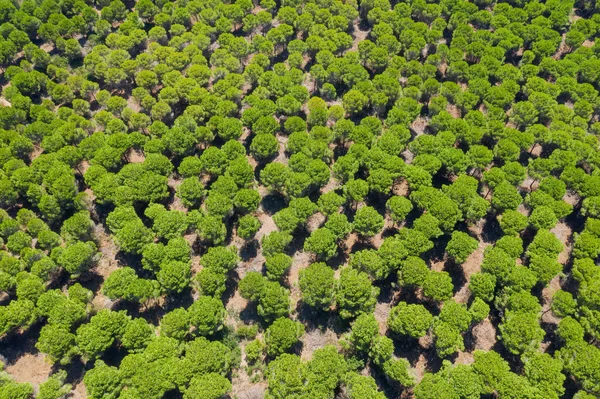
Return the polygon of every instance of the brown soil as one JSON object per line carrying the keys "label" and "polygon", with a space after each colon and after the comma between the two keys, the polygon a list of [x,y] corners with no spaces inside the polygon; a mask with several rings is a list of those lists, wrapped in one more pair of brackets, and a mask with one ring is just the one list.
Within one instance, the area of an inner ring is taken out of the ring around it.
{"label": "brown soil", "polygon": [[139,152],[135,150],[130,150],[130,151],[127,156],[127,160],[128,159],[130,163],[143,163],[145,160],[145,155],[141,152]]}
{"label": "brown soil", "polygon": [[297,304],[301,298],[301,292],[299,288],[298,282],[300,270],[301,270],[309,266],[312,262],[312,254],[303,251],[299,251],[294,254],[292,264],[288,273],[287,280],[290,287],[291,308],[296,310]]}
{"label": "brown soil", "polygon": [[76,384],[70,394],[69,399],[85,399],[88,397],[85,385],[82,380],[80,382]]}
{"label": "brown soil", "polygon": [[456,359],[454,363],[457,364],[463,364],[468,365],[473,363],[474,362],[474,358],[472,354],[473,353],[459,351]]}
{"label": "brown soil", "polygon": [[47,380],[51,373],[52,369],[52,365],[47,360],[44,354],[40,353],[35,354],[27,353],[22,356],[13,364],[6,367],[6,371],[13,377],[16,382],[21,383],[31,383],[36,391],[37,391],[40,384]]}
{"label": "brown soil", "polygon": [[480,241],[479,246],[467,259],[461,266],[463,273],[466,282],[454,296],[455,301],[459,303],[467,303],[470,296],[470,292],[468,288],[468,284],[470,280],[471,275],[480,271],[481,269],[481,264],[483,260],[483,255],[486,247],[490,245],[489,243],[485,243],[482,241]]}
{"label": "brown soil", "polygon": [[460,118],[461,116],[460,110],[459,109],[456,105],[452,104],[448,104],[446,108],[447,112],[448,112],[455,118]]}
{"label": "brown soil", "polygon": [[552,298],[555,293],[561,289],[560,281],[560,277],[556,275],[550,282],[542,291],[543,306],[542,307],[542,321],[546,323],[553,324],[557,324],[561,319],[557,317],[552,313],[551,308]]}
{"label": "brown soil", "polygon": [[387,324],[387,320],[388,320],[392,305],[391,303],[386,303],[378,302],[375,307],[374,315],[379,325],[379,331],[380,335],[385,335],[388,329]]}
{"label": "brown soil", "polygon": [[559,222],[551,231],[560,241],[563,245],[563,249],[558,256],[558,262],[564,265],[568,262],[571,251],[571,246],[570,242],[573,232],[571,228],[564,222]]}
{"label": "brown soil", "polygon": [[428,121],[424,118],[420,116],[411,124],[410,128],[411,128],[412,132],[413,130],[417,136],[424,134],[426,128],[428,124]]}
{"label": "brown soil", "polygon": [[480,349],[486,351],[490,351],[497,341],[497,334],[496,329],[489,319],[486,319],[477,325],[472,329],[472,333],[475,339],[475,349]]}
{"label": "brown soil", "polygon": [[302,347],[301,358],[303,361],[307,361],[311,359],[314,351],[328,345],[338,346],[338,338],[335,332],[329,329],[323,331],[319,329],[315,329],[311,331],[306,333],[302,336],[300,340],[303,345]]}
{"label": "brown soil", "polygon": [[357,23],[355,22],[353,26],[354,29],[353,34],[353,38],[354,38],[352,46],[349,51],[358,51],[358,47],[359,43],[367,39],[368,35],[369,35],[369,31],[361,31]]}

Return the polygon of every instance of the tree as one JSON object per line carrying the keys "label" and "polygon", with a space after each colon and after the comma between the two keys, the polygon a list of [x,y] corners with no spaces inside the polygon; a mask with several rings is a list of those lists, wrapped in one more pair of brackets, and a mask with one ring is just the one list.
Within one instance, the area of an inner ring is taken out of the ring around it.
{"label": "tree", "polygon": [[137,318],[130,321],[125,328],[121,341],[124,347],[126,348],[131,352],[139,352],[143,350],[155,336],[154,327],[142,318]]}
{"label": "tree", "polygon": [[422,305],[418,304],[408,304],[405,302],[400,302],[391,310],[388,322],[388,326],[390,330],[397,334],[411,336],[409,337],[418,338],[426,335],[433,322],[433,317],[429,311]]}
{"label": "tree", "polygon": [[352,328],[350,334],[348,335],[348,339],[356,351],[367,353],[371,347],[375,338],[379,332],[379,325],[373,314],[367,313],[361,313],[352,323]]}
{"label": "tree", "polygon": [[284,252],[287,247],[292,240],[292,236],[288,233],[276,231],[262,237],[261,243],[263,250],[263,256],[269,256],[278,253]]}
{"label": "tree", "polygon": [[84,377],[87,392],[90,397],[94,399],[106,398],[107,399],[116,399],[122,387],[121,384],[121,378],[118,369],[111,366],[107,366],[103,361],[98,360],[95,364],[93,369],[87,372]]}
{"label": "tree", "polygon": [[323,310],[328,310],[333,301],[335,284],[334,275],[334,271],[324,263],[319,262],[311,264],[309,267],[300,271],[299,278],[299,283],[302,294],[302,301],[311,306]]}
{"label": "tree", "polygon": [[540,390],[544,397],[555,398],[562,396],[565,390],[563,384],[566,378],[562,372],[563,364],[560,359],[556,359],[546,353],[535,352],[527,355],[525,359],[525,374],[531,385]]}
{"label": "tree", "polygon": [[460,263],[464,263],[468,257],[478,246],[477,240],[471,237],[467,234],[459,231],[454,231],[451,238],[446,247],[446,251],[449,255],[453,257],[456,262]]}
{"label": "tree", "polygon": [[454,399],[458,397],[455,391],[448,381],[438,374],[427,373],[418,385],[414,388],[415,399]]}
{"label": "tree", "polygon": [[139,254],[144,246],[152,242],[153,240],[153,235],[150,229],[146,228],[140,218],[126,223],[115,233],[115,237],[118,244],[123,251],[135,254]]}
{"label": "tree", "polygon": [[446,272],[439,272],[431,271],[427,276],[423,284],[423,294],[435,301],[444,301],[450,299],[452,296],[454,287],[450,275]]}
{"label": "tree", "polygon": [[278,283],[276,282],[267,281],[264,284],[258,298],[257,313],[267,322],[277,318],[287,316],[289,312],[290,304],[289,291]]}
{"label": "tree", "polygon": [[534,209],[529,217],[529,223],[536,229],[550,229],[554,227],[558,221],[558,219],[555,214],[551,207],[545,206],[539,206]]}
{"label": "tree", "polygon": [[268,356],[275,357],[281,354],[288,351],[297,343],[299,338],[304,334],[304,325],[287,318],[278,318],[267,328],[265,336],[265,342]]}
{"label": "tree", "polygon": [[70,332],[67,326],[56,324],[47,324],[42,329],[36,346],[40,351],[49,355],[50,359],[54,362],[59,362],[63,365],[69,364],[73,355],[75,354],[75,335]]}
{"label": "tree", "polygon": [[249,215],[243,215],[238,221],[237,234],[241,237],[246,240],[252,239],[256,233],[257,233],[261,226],[260,222],[255,216]]}
{"label": "tree", "polygon": [[161,320],[159,329],[161,336],[171,337],[179,340],[183,340],[188,336],[190,328],[190,321],[188,313],[184,308],[177,308],[168,313],[165,314]]}
{"label": "tree", "polygon": [[367,96],[357,90],[352,89],[346,93],[343,97],[343,104],[344,108],[348,113],[352,114],[356,114],[362,112],[368,104],[369,100]]}
{"label": "tree", "polygon": [[379,288],[372,286],[367,274],[352,268],[345,268],[341,272],[336,291],[336,300],[338,307],[339,313],[342,318],[352,318],[363,312],[368,312],[372,310],[376,303],[376,298],[379,293]]}
{"label": "tree", "polygon": [[394,222],[398,224],[404,221],[406,217],[410,212],[413,208],[412,202],[405,197],[399,196],[392,196],[386,203],[386,207],[389,212],[391,217]]}
{"label": "tree", "polygon": [[189,387],[185,390],[184,397],[186,399],[219,399],[228,393],[231,389],[231,384],[229,380],[220,374],[214,373],[208,373],[208,374],[197,376],[191,379]]}
{"label": "tree", "polygon": [[527,226],[528,220],[526,216],[515,210],[511,210],[509,209],[504,212],[498,217],[501,228],[505,234],[510,235],[514,235],[525,229]]}
{"label": "tree", "polygon": [[273,280],[279,280],[285,275],[292,264],[292,258],[287,255],[282,253],[278,253],[266,258],[265,264],[267,277]]}
{"label": "tree", "polygon": [[521,354],[532,349],[536,349],[543,339],[545,334],[544,330],[540,327],[537,319],[537,315],[523,312],[508,313],[503,322],[499,327],[503,343],[508,350],[514,354]]}
{"label": "tree", "polygon": [[474,273],[471,277],[469,284],[469,288],[472,293],[476,298],[480,298],[485,301],[489,302],[493,299],[494,295],[494,291],[496,286],[496,279],[494,275],[489,273]]}
{"label": "tree", "polygon": [[279,148],[279,143],[276,137],[270,134],[259,134],[254,137],[250,146],[250,150],[253,155],[258,159],[263,161],[268,159],[274,156],[277,152]]}
{"label": "tree", "polygon": [[493,207],[500,211],[515,210],[521,204],[522,200],[521,196],[516,189],[508,182],[504,181],[497,185],[494,189],[494,194],[492,199],[492,203]]}
{"label": "tree", "polygon": [[306,251],[315,253],[320,259],[328,260],[337,254],[337,236],[332,231],[325,227],[314,230],[304,243],[304,250]]}
{"label": "tree", "polygon": [[368,206],[364,206],[357,211],[355,215],[354,224],[355,231],[356,231],[361,235],[367,237],[371,237],[375,235],[380,232],[383,228],[384,224],[384,218],[372,207]]}
{"label": "tree", "polygon": [[224,306],[220,300],[216,298],[208,296],[202,296],[190,306],[187,311],[189,323],[193,327],[195,332],[200,335],[205,336],[214,334],[222,328],[225,317],[227,313]]}
{"label": "tree", "polygon": [[174,261],[170,261],[160,266],[160,269],[156,275],[157,280],[164,291],[168,293],[179,293],[189,286],[191,271],[190,266],[187,262]]}
{"label": "tree", "polygon": [[448,356],[460,350],[464,350],[464,341],[459,330],[450,324],[442,321],[435,324],[433,331],[435,341],[436,353],[441,358]]}

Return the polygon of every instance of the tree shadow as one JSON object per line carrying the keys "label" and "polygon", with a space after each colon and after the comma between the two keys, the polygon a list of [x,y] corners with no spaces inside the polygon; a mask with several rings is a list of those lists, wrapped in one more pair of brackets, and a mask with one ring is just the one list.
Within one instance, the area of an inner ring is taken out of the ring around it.
{"label": "tree shadow", "polygon": [[503,234],[499,224],[495,217],[489,217],[485,219],[485,222],[482,229],[482,237],[484,242],[489,243],[494,243],[503,236]]}
{"label": "tree shadow", "polygon": [[287,206],[286,201],[284,197],[276,193],[271,193],[263,197],[260,204],[265,213],[269,215],[272,215],[279,211]]}
{"label": "tree shadow", "polygon": [[35,346],[39,338],[39,335],[44,323],[36,322],[23,332],[17,332],[9,333],[0,339],[0,358],[4,361],[5,365],[13,365],[18,359],[27,354],[35,355],[40,352]]}
{"label": "tree shadow", "polygon": [[259,244],[257,239],[251,239],[253,240],[247,241],[240,249],[240,253],[239,251],[240,258],[242,261],[247,262],[254,258],[258,255],[258,252]]}

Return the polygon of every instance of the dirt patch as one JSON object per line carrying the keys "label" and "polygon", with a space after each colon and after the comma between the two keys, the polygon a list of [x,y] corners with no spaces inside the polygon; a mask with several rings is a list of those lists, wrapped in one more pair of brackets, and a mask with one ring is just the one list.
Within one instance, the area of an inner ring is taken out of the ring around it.
{"label": "dirt patch", "polygon": [[564,222],[559,222],[551,231],[560,241],[563,245],[563,249],[558,256],[558,262],[564,265],[568,262],[570,256],[571,250],[571,246],[570,242],[573,232],[571,228]]}
{"label": "dirt patch", "polygon": [[378,302],[375,307],[374,315],[379,325],[379,331],[380,335],[386,335],[388,327],[387,326],[387,320],[388,320],[392,305],[391,303],[386,303]]}
{"label": "dirt patch", "polygon": [[542,308],[542,321],[546,323],[553,324],[559,324],[560,319],[553,314],[551,310],[552,297],[553,297],[555,293],[561,289],[560,280],[560,276],[555,276],[550,282],[542,291],[542,297],[543,301]]}
{"label": "dirt patch", "polygon": [[88,395],[87,394],[85,384],[81,381],[75,385],[70,394],[69,399],[87,399]]}
{"label": "dirt patch", "polygon": [[418,117],[410,126],[411,130],[414,131],[417,136],[421,135],[425,133],[425,130],[428,125],[428,121],[424,118],[422,117]]}
{"label": "dirt patch", "polygon": [[287,280],[290,287],[290,291],[291,305],[292,309],[296,309],[297,304],[300,300],[302,295],[298,283],[300,270],[304,269],[310,265],[312,260],[312,254],[307,252],[299,251],[294,254],[292,264],[289,271]]}
{"label": "dirt patch", "polygon": [[457,106],[453,104],[448,104],[446,108],[447,112],[455,118],[460,118],[461,116],[460,110],[459,110],[458,106]]}
{"label": "dirt patch", "polygon": [[489,243],[486,243],[480,240],[478,248],[473,252],[461,266],[462,271],[466,282],[454,296],[455,301],[459,303],[467,303],[469,299],[471,294],[468,288],[468,284],[470,280],[471,274],[477,273],[481,271],[481,265],[483,261],[484,253],[486,247],[490,245]]}
{"label": "dirt patch", "polygon": [[277,156],[273,161],[273,162],[280,163],[286,165],[288,164],[288,158],[285,152],[286,149],[288,138],[287,136],[276,135],[277,139],[279,143],[278,155]]}
{"label": "dirt patch", "polygon": [[417,384],[422,380],[424,376],[427,372],[428,362],[426,357],[422,354],[420,354],[417,361],[414,366],[411,373],[414,380]]}
{"label": "dirt patch", "polygon": [[576,206],[578,205],[581,199],[576,193],[572,192],[567,192],[563,197],[563,201],[564,201],[571,205],[575,207]]}
{"label": "dirt patch", "polygon": [[486,351],[490,351],[497,341],[497,333],[496,329],[493,325],[489,319],[485,319],[480,323],[473,328],[472,332],[475,339],[475,349],[480,349]]}
{"label": "dirt patch", "polygon": [[141,152],[131,149],[127,156],[127,158],[130,163],[143,163],[145,160],[145,155]]}
{"label": "dirt patch", "polygon": [[306,333],[302,336],[300,340],[303,344],[301,355],[301,360],[307,361],[311,359],[314,351],[328,345],[332,345],[337,346],[338,342],[338,338],[334,331],[327,329],[323,331],[319,329],[315,329],[311,331]]}
{"label": "dirt patch", "polygon": [[13,377],[16,382],[21,383],[31,383],[36,391],[37,391],[40,384],[47,380],[50,375],[52,370],[52,366],[46,359],[45,355],[41,353],[34,354],[28,353],[19,358],[14,364],[6,367],[6,371]]}
{"label": "dirt patch", "polygon": [[130,95],[127,99],[127,101],[128,107],[137,113],[141,112],[141,108],[139,104],[136,99],[131,96]]}
{"label": "dirt patch", "polygon": [[361,30],[357,22],[355,22],[353,26],[353,38],[354,38],[352,46],[349,51],[358,51],[358,46],[362,41],[366,40],[369,34],[369,30],[365,31]]}
{"label": "dirt patch", "polygon": [[520,204],[517,209],[518,212],[528,217],[530,213],[529,209],[526,208],[524,204]]}
{"label": "dirt patch", "polygon": [[307,221],[307,231],[312,232],[320,227],[325,223],[326,219],[325,215],[319,212],[311,216]]}
{"label": "dirt patch", "polygon": [[458,354],[457,358],[455,360],[455,364],[462,364],[469,365],[473,363],[474,363],[474,358],[472,354],[468,352],[459,351]]}

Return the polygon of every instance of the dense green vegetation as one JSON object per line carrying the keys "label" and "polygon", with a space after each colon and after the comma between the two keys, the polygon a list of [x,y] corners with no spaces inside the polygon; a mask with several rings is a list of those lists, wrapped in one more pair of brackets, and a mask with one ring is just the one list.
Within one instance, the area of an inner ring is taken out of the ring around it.
{"label": "dense green vegetation", "polygon": [[[305,0],[130,0],[0,0],[0,360],[0,399],[58,399],[84,390],[90,399],[349,398],[478,399],[588,399],[600,396],[600,193],[600,41],[600,14],[589,0]],[[53,366],[45,382],[32,384],[13,377],[10,370],[21,354],[39,352]]]}

